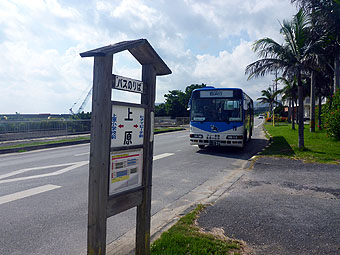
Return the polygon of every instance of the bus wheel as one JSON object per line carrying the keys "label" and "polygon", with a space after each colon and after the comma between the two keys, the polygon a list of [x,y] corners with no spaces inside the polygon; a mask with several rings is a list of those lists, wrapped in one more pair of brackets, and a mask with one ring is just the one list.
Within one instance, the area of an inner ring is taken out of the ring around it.
{"label": "bus wheel", "polygon": [[204,145],[199,145],[197,146],[201,149],[205,149],[206,146]]}

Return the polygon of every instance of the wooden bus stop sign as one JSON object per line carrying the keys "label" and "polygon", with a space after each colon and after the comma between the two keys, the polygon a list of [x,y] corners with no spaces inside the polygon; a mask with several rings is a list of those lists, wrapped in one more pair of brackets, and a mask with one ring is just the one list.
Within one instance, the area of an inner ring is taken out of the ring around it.
{"label": "wooden bus stop sign", "polygon": [[[89,174],[88,212],[87,254],[106,254],[106,230],[107,218],[131,208],[137,206],[136,239],[136,255],[150,254],[151,189],[152,181],[153,146],[153,126],[156,80],[156,76],[171,74],[171,71],[145,38],[136,40],[126,41],[81,53],[80,57],[94,57],[93,85]],[[126,50],[129,51],[142,66],[142,82],[117,75],[112,75],[113,55]],[[141,104],[135,104],[124,102],[111,101],[112,89],[118,89],[141,94]]]}

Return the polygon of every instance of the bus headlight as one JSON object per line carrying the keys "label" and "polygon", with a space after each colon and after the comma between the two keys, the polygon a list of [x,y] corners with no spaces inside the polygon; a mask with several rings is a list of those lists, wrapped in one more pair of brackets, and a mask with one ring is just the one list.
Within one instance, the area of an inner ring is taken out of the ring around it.
{"label": "bus headlight", "polygon": [[243,137],[241,134],[241,136],[233,135],[229,135],[225,138],[230,139],[241,139],[242,141]]}
{"label": "bus headlight", "polygon": [[190,134],[190,138],[203,138],[203,135],[201,134]]}

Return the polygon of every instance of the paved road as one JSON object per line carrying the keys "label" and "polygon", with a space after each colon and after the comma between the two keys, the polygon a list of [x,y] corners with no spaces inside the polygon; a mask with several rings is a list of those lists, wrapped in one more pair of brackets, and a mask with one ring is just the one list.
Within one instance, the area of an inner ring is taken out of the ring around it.
{"label": "paved road", "polygon": [[[88,171],[89,145],[79,145],[75,146],[4,155],[0,155],[0,254],[86,254],[87,205]],[[186,194],[218,173],[231,171],[237,169],[266,143],[256,128],[254,134],[254,138],[249,144],[244,151],[229,148],[200,150],[195,146],[189,146],[188,131],[160,134],[155,136],[153,184],[152,207],[152,215]],[[125,212],[108,219],[107,243],[112,242],[135,226],[135,207]]]}

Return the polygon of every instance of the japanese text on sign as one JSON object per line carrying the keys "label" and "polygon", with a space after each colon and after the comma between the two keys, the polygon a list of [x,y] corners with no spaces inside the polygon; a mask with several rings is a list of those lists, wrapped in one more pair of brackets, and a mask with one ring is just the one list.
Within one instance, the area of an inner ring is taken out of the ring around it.
{"label": "japanese text on sign", "polygon": [[111,132],[111,147],[116,147],[136,145],[143,145],[144,129],[144,118],[145,120],[144,112],[144,108],[138,107],[132,107],[116,105],[113,105],[112,109]]}
{"label": "japanese text on sign", "polygon": [[136,80],[120,76],[116,75],[114,75],[113,82],[113,88],[120,90],[128,91],[133,92],[139,93],[143,93],[143,82],[141,81]]}

